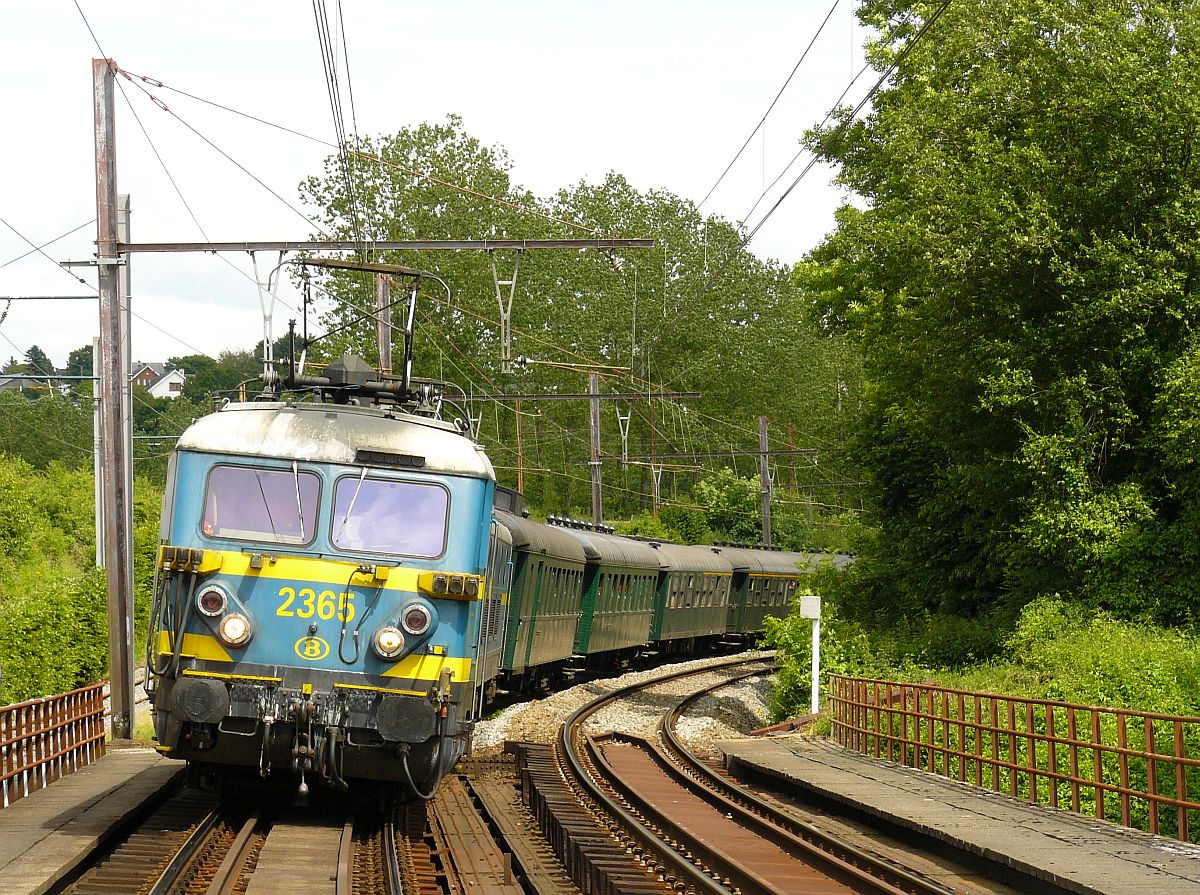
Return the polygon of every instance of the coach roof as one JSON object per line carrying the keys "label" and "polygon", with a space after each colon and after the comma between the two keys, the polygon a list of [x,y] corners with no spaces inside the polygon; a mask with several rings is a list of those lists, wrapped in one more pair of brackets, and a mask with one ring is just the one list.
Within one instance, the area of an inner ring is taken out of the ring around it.
{"label": "coach roof", "polygon": [[511,532],[514,546],[524,552],[544,555],[583,566],[586,561],[582,545],[576,540],[567,536],[561,529],[546,525],[497,509],[494,516]]}
{"label": "coach roof", "polygon": [[655,549],[659,557],[660,569],[665,572],[713,572],[729,574],[733,571],[730,561],[706,547],[651,542],[650,546]]}

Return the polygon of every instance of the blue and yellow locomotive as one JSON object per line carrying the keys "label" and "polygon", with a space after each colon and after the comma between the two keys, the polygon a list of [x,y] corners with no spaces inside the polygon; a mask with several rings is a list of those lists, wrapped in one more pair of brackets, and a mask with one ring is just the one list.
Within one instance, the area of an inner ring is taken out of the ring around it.
{"label": "blue and yellow locomotive", "polygon": [[463,752],[498,650],[488,642],[507,587],[510,549],[493,525],[494,470],[484,452],[453,424],[387,407],[311,402],[234,403],[196,422],[181,436],[168,473],[149,648],[156,735],[163,753],[198,764],[296,772],[303,793],[309,772],[337,784],[353,778],[403,782],[425,795]]}
{"label": "blue and yellow locomotive", "polygon": [[395,783],[425,799],[468,747],[472,728],[497,690],[545,690],[585,672],[621,668],[644,656],[704,654],[721,644],[753,642],[766,616],[786,614],[800,577],[831,557],[723,547],[689,547],[619,538],[610,529],[551,517],[549,526],[522,517],[519,495],[497,487],[491,462],[461,426],[439,420],[432,390],[411,392],[408,379],[383,381],[359,359],[346,357],[320,377],[289,375],[287,385],[313,387],[316,399],[231,404],[195,422],[181,437],[169,465],[147,655],[158,749],[197,767],[238,768],[266,776],[279,772],[306,794],[308,774],[339,787],[354,779]]}

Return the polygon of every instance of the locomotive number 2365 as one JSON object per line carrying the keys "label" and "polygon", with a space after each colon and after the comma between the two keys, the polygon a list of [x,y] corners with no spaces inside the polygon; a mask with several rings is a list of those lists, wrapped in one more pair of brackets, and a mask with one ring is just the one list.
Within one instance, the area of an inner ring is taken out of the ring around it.
{"label": "locomotive number 2365", "polygon": [[304,588],[297,590],[291,587],[282,587],[278,593],[282,601],[274,613],[278,616],[308,618],[316,616],[326,621],[336,616],[339,621],[348,622],[355,618],[354,596],[353,592],[336,593],[328,589],[318,592],[311,588]]}

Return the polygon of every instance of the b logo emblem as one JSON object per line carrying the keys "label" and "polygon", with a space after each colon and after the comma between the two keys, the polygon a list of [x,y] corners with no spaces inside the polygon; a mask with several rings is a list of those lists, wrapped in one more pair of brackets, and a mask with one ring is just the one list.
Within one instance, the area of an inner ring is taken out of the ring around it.
{"label": "b logo emblem", "polygon": [[310,661],[318,661],[326,657],[330,652],[330,644],[320,637],[312,636],[304,636],[295,643],[294,649],[297,655],[302,659]]}

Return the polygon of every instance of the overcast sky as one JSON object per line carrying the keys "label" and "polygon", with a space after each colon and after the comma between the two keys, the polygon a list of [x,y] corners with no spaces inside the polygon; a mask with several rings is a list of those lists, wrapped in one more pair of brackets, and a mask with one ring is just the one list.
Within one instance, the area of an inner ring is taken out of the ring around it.
{"label": "overcast sky", "polygon": [[[372,2],[342,0],[350,73],[360,134],[378,134],[459,113],[471,135],[509,150],[515,181],[542,197],[578,181],[597,182],[614,169],[642,190],[661,187],[699,203],[759,120],[828,12],[833,0],[637,2]],[[209,1],[200,4],[79,0],[104,52],[126,70],[327,140],[334,135],[311,3]],[[0,218],[39,245],[95,217],[91,58],[100,55],[72,0],[37,3],[6,4],[0,38],[5,136],[0,142]],[[198,241],[204,238],[152,152],[133,110],[210,240],[305,239],[311,226],[128,82],[122,82],[132,107],[117,95],[118,190],[131,194],[133,241]],[[251,347],[262,329],[254,284],[211,255],[136,256],[132,268],[135,360]],[[796,153],[802,132],[820,120],[862,65],[862,30],[852,19],[851,0],[843,0],[765,125],[703,210],[739,221]],[[320,170],[326,148],[264,128],[160,88],[150,88],[171,110],[300,210],[298,181]],[[96,302],[14,302],[0,328],[0,362],[37,344],[59,365],[98,331]],[[817,167],[804,179],[749,246],[760,255],[795,262],[831,229],[833,209],[846,197],[830,183],[831,171]],[[11,228],[0,226],[0,296],[83,294],[89,291],[40,254],[7,264],[30,248]],[[91,224],[45,250],[55,261],[91,258],[96,231]],[[284,331],[295,297],[285,285],[276,316],[276,335]],[[751,226],[808,159],[804,156],[749,220]],[[870,87],[865,77],[852,89],[851,103]],[[243,272],[251,269],[245,256],[228,256]],[[91,269],[75,268],[75,275],[95,284]],[[331,20],[339,4],[326,0]]]}

